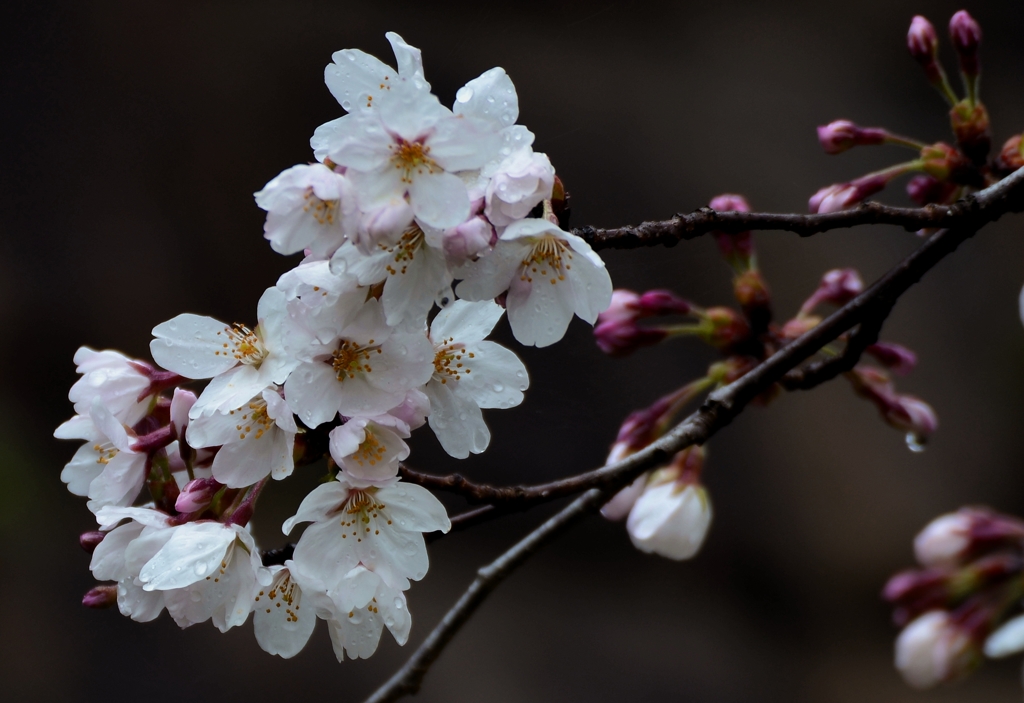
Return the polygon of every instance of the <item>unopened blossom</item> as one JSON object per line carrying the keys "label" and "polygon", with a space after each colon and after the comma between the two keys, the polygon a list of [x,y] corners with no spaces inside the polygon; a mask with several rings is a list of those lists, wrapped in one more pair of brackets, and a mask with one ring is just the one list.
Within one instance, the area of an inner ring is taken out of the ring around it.
{"label": "unopened blossom", "polygon": [[293,562],[288,561],[283,565],[269,566],[270,582],[260,587],[254,599],[254,630],[257,641],[262,649],[270,654],[288,658],[295,656],[306,644],[316,624],[316,610],[311,598],[306,597],[298,579],[292,572]]}
{"label": "unopened blossom", "polygon": [[949,32],[952,43],[959,57],[961,70],[964,75],[970,77],[977,76],[979,72],[978,52],[982,37],[982,33],[979,23],[965,10],[960,10],[951,17],[949,25]]}
{"label": "unopened blossom", "polygon": [[632,542],[639,550],[677,560],[689,559],[701,548],[712,518],[711,505],[705,489],[700,484],[671,478],[663,483],[656,473],[635,502],[629,514],[626,525]]}
{"label": "unopened blossom", "polygon": [[611,280],[603,262],[584,240],[543,219],[525,219],[511,224],[500,236],[492,253],[459,269],[455,276],[463,278],[455,290],[461,298],[477,301],[495,298],[507,289],[506,305],[513,334],[524,345],[548,346],[562,338],[574,313],[592,325],[599,314],[610,305],[612,293]]}
{"label": "unopened blossom", "polygon": [[133,450],[134,436],[96,397],[88,416],[78,416],[60,426],[54,434],[59,439],[79,439],[86,440],[60,474],[72,494],[89,497],[87,505],[92,512],[109,505],[124,506],[132,503],[144,485],[147,465],[147,453]]}
{"label": "unopened blossom", "polygon": [[197,478],[190,481],[182,488],[175,502],[175,509],[180,513],[185,514],[198,512],[209,506],[216,494],[224,486],[218,480],[210,478]]}
{"label": "unopened blossom", "polygon": [[919,563],[925,566],[957,565],[970,543],[970,530],[972,522],[970,515],[958,512],[944,515],[932,521],[914,538],[914,547],[915,555]]}
{"label": "unopened blossom", "polygon": [[198,417],[188,427],[188,440],[191,446],[201,448],[220,446],[212,465],[213,477],[222,484],[235,488],[252,485],[269,475],[278,480],[290,475],[294,467],[292,455],[297,428],[292,411],[282,397],[278,387],[272,385],[238,408]]}
{"label": "unopened blossom", "polygon": [[906,187],[907,194],[915,203],[922,207],[932,203],[945,203],[950,201],[959,188],[956,184],[945,180],[941,181],[930,175],[924,174],[918,174],[909,180]]}
{"label": "unopened blossom", "polygon": [[388,325],[395,326],[408,321],[423,321],[436,301],[451,300],[451,283],[453,278],[441,249],[440,232],[425,233],[419,225],[413,224],[394,245],[388,246],[381,244],[367,254],[354,245],[343,246],[335,254],[331,262],[332,270],[353,278],[363,287],[383,283],[384,289],[380,299]]}
{"label": "unopened blossom", "polygon": [[884,129],[876,128],[863,128],[848,120],[837,120],[817,128],[817,133],[820,144],[827,154],[839,154],[855,146],[884,144],[888,135]]}
{"label": "unopened blossom", "polygon": [[835,184],[821,189],[810,198],[808,208],[810,213],[824,214],[844,210],[859,204],[867,198],[883,189],[892,178],[894,174],[879,174],[866,176],[849,183]]}
{"label": "unopened blossom", "polygon": [[83,346],[76,351],[74,358],[78,373],[83,376],[71,387],[69,398],[74,405],[76,413],[83,416],[88,415],[96,398],[118,420],[129,426],[135,425],[148,411],[150,398],[145,397],[152,381],[144,371],[146,366],[113,350],[96,351]]}
{"label": "unopened blossom", "polygon": [[449,263],[455,265],[460,265],[487,254],[497,241],[497,233],[490,221],[480,215],[476,215],[456,227],[444,231],[442,242],[442,248]]}
{"label": "unopened blossom", "polygon": [[150,346],[153,357],[161,366],[188,378],[197,379],[212,378],[191,411],[192,417],[237,407],[272,385],[283,383],[298,362],[285,353],[288,318],[285,295],[277,288],[269,288],[260,299],[257,312],[259,323],[255,330],[240,324],[228,325],[213,318],[184,313],[153,328],[154,339]]}
{"label": "unopened blossom", "polygon": [[331,420],[339,413],[346,416],[371,416],[383,413],[402,402],[409,390],[423,385],[431,376],[432,347],[423,333],[400,331],[388,326],[380,302],[371,298],[350,313],[327,321],[327,325],[302,354],[300,363],[285,383],[285,395],[291,408],[307,426],[311,428]]}
{"label": "unopened blossom", "polygon": [[594,330],[595,341],[602,351],[612,356],[623,356],[643,347],[658,343],[669,335],[668,329],[638,325],[640,319],[666,315],[684,315],[693,311],[693,306],[666,290],[654,290],[640,294],[624,289],[613,290],[610,306],[599,315]]}
{"label": "unopened blossom", "polygon": [[934,61],[938,50],[938,37],[933,25],[924,16],[916,15],[912,19],[907,38],[908,49],[913,57],[920,63],[925,66]]}
{"label": "unopened blossom", "polygon": [[147,592],[162,591],[168,611],[179,626],[184,627],[211,619],[216,627],[223,632],[245,622],[252,608],[259,584],[268,582],[270,576],[262,566],[257,548],[247,529],[238,525],[204,521],[175,526],[148,536],[144,535],[135,540],[133,547],[145,549],[148,543],[159,547],[150,559],[141,567],[137,579]]}
{"label": "unopened blossom", "polygon": [[456,226],[469,216],[470,202],[466,185],[454,172],[478,169],[495,157],[502,141],[490,123],[467,116],[455,116],[442,109],[434,96],[403,83],[392,86],[388,100],[375,109],[348,115],[318,128],[311,143],[318,159],[330,158],[334,163],[345,167],[363,207],[368,210],[398,198],[407,198],[414,215],[428,226],[440,229]]}
{"label": "unopened blossom", "polygon": [[401,421],[388,415],[382,415],[372,418],[358,417],[352,418],[330,432],[330,452],[332,457],[354,483],[362,485],[382,485],[393,482],[398,472],[400,462],[408,457],[410,450],[404,439],[410,435]]}
{"label": "unopened blossom", "polygon": [[956,625],[947,611],[933,610],[922,615],[909,624],[900,634],[895,644],[895,665],[908,684],[916,688],[928,688],[940,683],[953,680],[965,674],[977,663],[978,655],[977,646],[966,632]]}
{"label": "unopened blossom", "polygon": [[429,491],[417,485],[400,482],[382,486],[359,487],[341,471],[336,480],[319,485],[304,499],[295,515],[284,522],[282,530],[288,535],[298,522],[312,522],[299,539],[294,552],[294,561],[298,569],[322,581],[328,589],[337,588],[348,572],[361,564],[376,573],[392,588],[406,590],[410,580],[420,580],[426,573],[429,564],[422,533],[438,530],[447,532],[451,524],[443,505]]}
{"label": "unopened blossom", "polygon": [[490,434],[481,412],[483,408],[510,408],[520,404],[529,382],[526,368],[514,353],[496,343],[485,340],[504,312],[500,306],[489,300],[474,302],[459,299],[440,312],[431,323],[430,338],[434,348],[433,374],[424,390],[430,401],[431,411],[428,422],[445,451],[457,458],[465,458],[471,453],[481,453],[489,444]]}
{"label": "unopened blossom", "polygon": [[274,250],[283,254],[291,254],[309,249],[312,254],[321,257],[328,257],[354,232],[358,222],[358,206],[351,186],[346,178],[325,165],[317,163],[291,167],[277,176],[255,195],[257,205],[268,213],[264,231]]}
{"label": "unopened blossom", "polygon": [[858,272],[854,268],[846,269],[833,269],[824,274],[817,290],[801,305],[800,314],[805,315],[811,313],[817,305],[825,303],[839,307],[843,306],[862,293],[864,289],[864,284]]}
{"label": "unopened blossom", "polygon": [[375,652],[384,626],[390,631],[399,645],[405,645],[411,628],[411,618],[404,592],[390,586],[377,574],[359,564],[346,574],[337,588],[328,593],[333,605],[333,612],[326,618],[334,651],[339,662],[347,655],[351,659],[367,658]]}

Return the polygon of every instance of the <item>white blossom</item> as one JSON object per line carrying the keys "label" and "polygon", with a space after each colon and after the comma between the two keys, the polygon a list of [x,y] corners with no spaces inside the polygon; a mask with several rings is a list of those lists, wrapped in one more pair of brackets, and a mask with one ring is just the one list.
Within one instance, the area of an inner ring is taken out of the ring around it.
{"label": "white blossom", "polygon": [[397,474],[400,462],[408,457],[410,450],[402,438],[410,436],[400,421],[386,414],[372,418],[354,417],[330,432],[330,454],[350,479],[361,485],[384,485],[392,482]]}
{"label": "white blossom", "polygon": [[305,595],[299,581],[292,572],[292,561],[287,561],[283,566],[277,565],[269,567],[271,578],[269,583],[260,588],[254,599],[254,629],[257,642],[268,653],[286,658],[294,657],[306,644],[314,628],[317,619],[314,604]]}
{"label": "white blossom", "polygon": [[[141,556],[145,557],[142,563],[156,553],[155,547],[147,556],[142,554],[139,546],[133,546],[135,541],[143,535],[149,536],[158,533],[169,534],[165,531],[170,525],[170,518],[161,512],[146,508],[127,508],[108,507],[98,510],[96,517],[102,528],[109,531],[93,552],[90,568],[95,578],[101,581],[117,581],[117,601],[120,612],[136,621],[147,622],[157,618],[164,608],[163,592],[146,592],[137,580]],[[153,540],[148,540],[140,546],[154,546]],[[119,525],[126,518],[131,521]]]}
{"label": "white blossom", "polygon": [[316,256],[329,257],[355,229],[358,223],[358,206],[350,185],[345,177],[322,164],[317,163],[293,166],[272,179],[262,190],[254,194],[257,205],[268,213],[265,228],[265,238],[269,240],[273,249],[282,254],[291,254],[308,249]]}
{"label": "white blossom", "polygon": [[70,389],[69,398],[74,404],[75,412],[83,416],[89,413],[95,399],[99,400],[118,420],[132,427],[147,414],[149,406],[149,398],[139,398],[150,386],[150,378],[143,372],[146,366],[113,350],[96,351],[83,346],[76,351],[74,358],[78,373],[83,375]]}
{"label": "white blossom", "polygon": [[494,301],[471,302],[460,300],[439,312],[431,324],[430,335],[434,348],[434,372],[424,390],[430,400],[431,412],[427,420],[446,452],[457,458],[465,458],[471,453],[482,453],[489,443],[490,435],[480,408],[509,408],[520,404],[529,381],[526,369],[514,353],[496,343],[484,340],[504,312]]}
{"label": "white blossom", "polygon": [[399,645],[406,644],[411,627],[411,616],[404,593],[387,585],[379,575],[359,564],[346,574],[335,592],[329,593],[335,607],[335,613],[327,620],[332,643],[338,662],[342,661],[345,655],[352,659],[367,658],[376,651],[383,628],[387,627]]}
{"label": "white blossom", "polygon": [[188,441],[191,446],[201,448],[220,446],[213,461],[212,474],[217,481],[234,488],[252,485],[269,475],[278,480],[288,477],[294,469],[293,452],[297,428],[292,411],[280,394],[278,387],[272,386],[253,398],[241,407],[196,418],[188,427]]}
{"label": "white blossom", "polygon": [[282,384],[298,362],[285,353],[286,337],[289,331],[285,294],[276,288],[269,288],[260,299],[258,307],[259,325],[253,330],[243,325],[227,325],[212,318],[185,313],[155,327],[153,333],[155,337],[150,346],[153,357],[161,366],[188,378],[196,379],[213,378],[189,413],[192,417],[237,407],[273,384]]}
{"label": "white blossom", "polygon": [[163,591],[168,612],[179,626],[184,627],[211,619],[216,627],[223,632],[245,622],[252,608],[259,585],[269,583],[269,573],[263,568],[253,539],[244,527],[204,521],[172,527],[151,536],[142,535],[132,543],[137,548],[145,548],[148,541],[159,544],[159,548],[140,569],[138,579],[145,591]]}
{"label": "white blossom", "polygon": [[302,356],[302,360],[285,384],[285,395],[290,406],[307,426],[313,427],[331,420],[339,413],[346,416],[370,416],[383,413],[403,401],[408,390],[422,385],[430,378],[431,347],[424,333],[396,331],[387,325],[379,302],[372,299],[363,304],[349,320],[335,318],[331,329],[324,329]]}
{"label": "white blossom", "polygon": [[600,257],[581,239],[542,219],[524,219],[511,224],[500,236],[492,253],[456,270],[456,277],[465,279],[455,288],[461,298],[475,301],[494,298],[507,290],[506,304],[511,327],[517,340],[524,345],[548,346],[562,338],[574,313],[592,325],[611,302],[612,288],[610,277]]}
{"label": "white blossom", "polygon": [[301,503],[296,514],[284,523],[283,530],[288,535],[298,522],[312,522],[299,539],[294,552],[294,561],[300,570],[317,578],[330,589],[337,588],[346,574],[360,564],[378,574],[388,586],[402,590],[409,588],[409,580],[420,580],[427,572],[428,560],[422,533],[439,530],[447,533],[450,523],[443,505],[427,490],[419,486],[400,482],[379,487],[358,487],[342,471],[335,480],[318,486]]}

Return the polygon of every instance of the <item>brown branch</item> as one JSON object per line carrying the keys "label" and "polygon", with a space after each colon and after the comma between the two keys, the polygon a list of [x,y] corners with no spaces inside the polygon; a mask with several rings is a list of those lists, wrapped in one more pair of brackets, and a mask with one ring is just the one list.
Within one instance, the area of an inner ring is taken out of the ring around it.
{"label": "brown branch", "polygon": [[1015,201],[1001,208],[975,208],[971,195],[950,205],[930,205],[920,208],[894,207],[875,202],[866,202],[853,209],[824,214],[803,214],[719,212],[705,206],[688,214],[678,214],[668,220],[643,222],[639,225],[605,229],[590,227],[575,228],[572,232],[586,241],[595,249],[627,249],[656,246],[673,246],[681,241],[696,238],[711,232],[737,233],[750,230],[776,230],[789,231],[805,237],[831,230],[866,225],[890,224],[900,226],[909,231],[931,228],[979,228],[1009,211],[1018,212],[1024,209],[1024,199],[1016,187],[1020,181],[1019,171],[982,192],[998,189],[1000,196],[1015,188],[1018,192]]}
{"label": "brown branch", "polygon": [[[1008,193],[1024,180],[1024,168],[1009,178],[960,202],[965,225],[957,229],[940,231],[861,294],[827,318],[822,323],[776,353],[738,380],[712,393],[701,407],[659,440],[643,450],[619,462],[557,482],[521,489],[543,495],[557,486],[570,485],[589,490],[525,537],[491,564],[479,570],[476,579],[400,670],[368,699],[366,703],[387,703],[417,692],[431,664],[491,591],[513,570],[544,544],[608,500],[617,490],[643,471],[654,467],[685,447],[703,443],[730,422],[746,405],[827,344],[858,324],[865,330],[863,339],[857,342],[855,349],[877,333],[873,328],[880,325],[896,300],[928,271],[983,226],[1011,208],[1006,204]],[[988,220],[978,215],[990,210]]]}

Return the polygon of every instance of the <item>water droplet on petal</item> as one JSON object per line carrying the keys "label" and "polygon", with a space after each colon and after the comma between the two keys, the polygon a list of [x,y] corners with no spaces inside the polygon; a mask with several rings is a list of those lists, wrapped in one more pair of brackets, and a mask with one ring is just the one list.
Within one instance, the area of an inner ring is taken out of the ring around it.
{"label": "water droplet on petal", "polygon": [[466,103],[471,100],[474,94],[473,89],[468,86],[464,86],[458,90],[456,96],[456,100],[461,103]]}

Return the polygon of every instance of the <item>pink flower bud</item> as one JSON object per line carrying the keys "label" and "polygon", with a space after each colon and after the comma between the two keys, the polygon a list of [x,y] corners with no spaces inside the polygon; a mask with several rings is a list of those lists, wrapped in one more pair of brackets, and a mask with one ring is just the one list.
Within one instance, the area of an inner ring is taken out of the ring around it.
{"label": "pink flower bud", "polygon": [[908,48],[913,58],[924,65],[931,61],[933,62],[938,49],[938,37],[933,25],[924,16],[918,15],[913,17],[907,36],[907,42]]}
{"label": "pink flower bud", "polygon": [[868,175],[849,183],[831,185],[820,190],[809,200],[808,206],[811,213],[824,214],[843,210],[857,205],[867,198],[883,189],[888,182],[896,173]]}
{"label": "pink flower bud", "polygon": [[635,304],[642,317],[669,315],[687,315],[693,310],[693,306],[690,302],[680,298],[670,291],[663,289],[654,289],[646,292],[639,296]]}
{"label": "pink flower bud", "polygon": [[89,608],[98,609],[103,609],[108,608],[116,604],[117,600],[117,587],[113,585],[100,585],[91,589],[83,596],[82,605]]}
{"label": "pink flower bud", "polygon": [[88,531],[90,532],[85,532],[80,535],[80,545],[87,553],[92,553],[104,538],[107,533],[100,531]]}
{"label": "pink flower bud", "polygon": [[917,358],[914,352],[898,344],[885,342],[878,342],[868,347],[865,351],[880,363],[898,375],[908,375],[916,365]]}
{"label": "pink flower bud", "polygon": [[975,76],[979,74],[978,52],[982,36],[980,25],[972,18],[966,10],[961,10],[953,15],[949,24],[949,31],[952,42],[959,56],[961,69],[966,76]]}
{"label": "pink flower bud", "polygon": [[639,319],[661,315],[686,314],[692,310],[691,304],[666,290],[649,291],[641,295],[629,290],[619,289],[613,291],[611,304],[608,309],[599,315],[594,331],[595,339],[600,349],[609,355],[619,357],[624,356],[640,348],[658,343],[668,335],[667,331],[657,328],[640,327],[637,323]]}
{"label": "pink flower bud", "polygon": [[187,390],[175,388],[170,409],[170,422],[172,430],[179,441],[184,440],[185,432],[189,418],[189,412],[191,408],[197,400],[195,394]]}
{"label": "pink flower bud", "polygon": [[914,539],[914,551],[918,562],[924,566],[957,566],[970,544],[969,534],[972,521],[969,515],[962,513],[953,513],[938,517],[927,525]]}
{"label": "pink flower bud", "polygon": [[917,174],[907,184],[906,189],[909,197],[916,203],[922,207],[932,203],[947,204],[957,190],[957,185],[951,182],[938,180],[932,176],[924,174]]}
{"label": "pink flower bud", "polygon": [[888,135],[885,130],[878,128],[863,128],[847,120],[836,120],[827,125],[818,127],[817,132],[819,141],[826,154],[839,154],[855,146],[883,144]]}
{"label": "pink flower bud", "polygon": [[924,401],[913,396],[897,394],[887,374],[879,369],[857,366],[848,375],[856,393],[875,404],[886,423],[907,433],[907,445],[914,451],[921,451],[928,439],[937,430],[938,420],[933,409]]}
{"label": "pink flower bud", "polygon": [[475,216],[454,228],[445,231],[443,239],[443,247],[446,257],[454,264],[460,264],[477,258],[491,249],[497,240],[497,235],[493,226],[484,217]]}
{"label": "pink flower bud", "polygon": [[895,664],[907,683],[916,688],[922,689],[960,678],[976,666],[979,654],[979,648],[966,631],[956,625],[948,612],[935,610],[918,617],[903,630],[897,639],[895,649]]}
{"label": "pink flower bud", "polygon": [[752,210],[746,200],[742,195],[734,194],[723,194],[713,198],[709,204],[710,208],[719,212],[727,212],[731,211],[748,213]]}
{"label": "pink flower bud", "polygon": [[1024,141],[1022,141],[1021,135],[1015,135],[1006,141],[1002,149],[998,158],[998,164],[1000,169],[1013,172],[1024,165]]}
{"label": "pink flower bud", "polygon": [[627,530],[634,545],[642,551],[677,560],[688,559],[695,555],[705,540],[712,518],[712,509],[706,490],[698,483],[704,452],[702,447],[691,447],[677,454],[671,465],[653,473],[643,492],[636,501],[627,520]]}
{"label": "pink flower bud", "polygon": [[897,574],[890,578],[883,591],[883,598],[896,606],[893,615],[893,619],[897,625],[902,627],[923,613],[950,605],[952,598],[950,586],[953,575],[948,569],[908,570]]}
{"label": "pink flower bud", "polygon": [[845,305],[858,295],[863,292],[864,286],[858,272],[854,269],[836,269],[828,271],[823,277],[817,290],[805,301],[800,310],[800,315],[808,315],[818,304],[827,303],[839,307]]}
{"label": "pink flower bud", "polygon": [[175,502],[175,508],[179,513],[186,514],[197,512],[202,510],[209,506],[215,495],[223,486],[213,478],[200,478],[188,482],[179,494]]}
{"label": "pink flower bud", "polygon": [[593,333],[598,346],[604,353],[614,357],[623,357],[641,348],[654,345],[665,339],[669,335],[666,331],[655,328],[638,327],[633,320],[616,321],[609,319],[601,320],[600,316]]}

